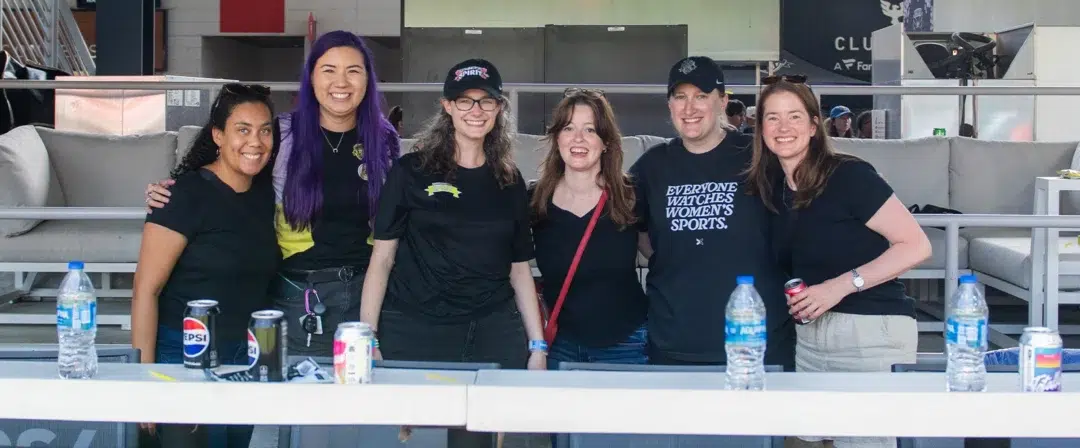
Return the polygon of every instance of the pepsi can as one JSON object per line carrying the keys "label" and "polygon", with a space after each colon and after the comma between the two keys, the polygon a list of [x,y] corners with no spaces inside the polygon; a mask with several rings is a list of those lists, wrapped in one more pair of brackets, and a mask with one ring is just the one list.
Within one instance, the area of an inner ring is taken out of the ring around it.
{"label": "pepsi can", "polygon": [[342,322],[335,331],[333,346],[335,383],[340,384],[366,384],[372,382],[374,360],[373,355],[375,333],[369,324],[362,322]]}
{"label": "pepsi can", "polygon": [[182,325],[183,329],[183,345],[184,359],[183,363],[187,368],[198,369],[215,368],[219,366],[218,347],[218,337],[216,329],[216,321],[219,310],[217,301],[204,299],[189,301],[185,311]]}
{"label": "pepsi can", "polygon": [[1063,342],[1057,331],[1044,327],[1029,327],[1025,328],[1020,340],[1020,353],[1019,366],[1022,392],[1061,392],[1061,386]]}
{"label": "pepsi can", "polygon": [[249,374],[258,382],[283,382],[287,369],[287,353],[286,349],[287,323],[281,310],[260,310],[252,313],[247,335],[248,350],[248,364]]}
{"label": "pepsi can", "polygon": [[[784,284],[784,289],[786,296],[790,299],[807,288],[805,282],[800,278],[795,278],[788,281]],[[800,325],[810,324],[813,320],[796,319],[795,322]]]}

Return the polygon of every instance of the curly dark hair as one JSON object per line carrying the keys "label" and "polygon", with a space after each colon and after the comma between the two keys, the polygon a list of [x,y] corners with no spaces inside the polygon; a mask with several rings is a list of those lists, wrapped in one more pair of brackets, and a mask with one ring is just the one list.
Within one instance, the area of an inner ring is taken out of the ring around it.
{"label": "curly dark hair", "polygon": [[[457,166],[455,159],[456,147],[454,136],[455,130],[451,116],[440,105],[434,116],[429,119],[422,130],[417,135],[412,149],[420,154],[421,169],[430,174],[443,174],[448,182],[454,179]],[[513,140],[510,133],[509,99],[500,96],[501,109],[496,116],[494,127],[484,138],[483,151],[488,164],[494,169],[497,183],[501,189],[517,182],[517,168],[512,157],[512,148]]]}
{"label": "curly dark hair", "polygon": [[236,106],[248,103],[257,103],[265,105],[273,116],[273,106],[269,96],[270,88],[260,85],[246,85],[235,83],[231,83],[223,86],[211,107],[209,120],[200,130],[183,159],[171,172],[170,177],[176,179],[188,172],[196,170],[217,160],[219,148],[213,139],[213,129],[224,130],[227,120]]}

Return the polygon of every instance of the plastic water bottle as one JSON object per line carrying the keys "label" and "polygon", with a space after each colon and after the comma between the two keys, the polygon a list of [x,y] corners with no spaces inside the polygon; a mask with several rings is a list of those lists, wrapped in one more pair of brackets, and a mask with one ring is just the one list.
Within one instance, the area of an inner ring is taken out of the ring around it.
{"label": "plastic water bottle", "polygon": [[960,278],[960,285],[947,304],[948,313],[946,320],[946,349],[948,358],[946,371],[948,391],[964,391],[981,392],[986,390],[986,377],[985,356],[988,346],[987,338],[988,322],[988,309],[985,299],[977,287],[976,277],[972,275],[965,275]]}
{"label": "plastic water bottle", "polygon": [[97,303],[95,291],[81,261],[71,261],[68,265],[69,271],[61,283],[57,299],[57,327],[59,348],[58,365],[59,377],[66,379],[83,379],[92,378],[97,374],[98,360],[95,344],[97,325],[96,319]]}
{"label": "plastic water bottle", "polygon": [[755,279],[751,276],[739,276],[736,280],[737,286],[730,296],[725,312],[725,347],[727,355],[726,380],[726,388],[737,390],[763,390],[765,386],[765,376],[764,361],[767,337],[765,304],[753,284]]}

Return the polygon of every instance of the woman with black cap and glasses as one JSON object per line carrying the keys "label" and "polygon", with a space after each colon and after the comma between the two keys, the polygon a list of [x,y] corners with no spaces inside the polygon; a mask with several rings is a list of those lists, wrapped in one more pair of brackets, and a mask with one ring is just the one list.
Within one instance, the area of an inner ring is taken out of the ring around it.
{"label": "woman with black cap and glasses", "polygon": [[[483,59],[471,59],[453,66],[446,76],[440,108],[418,135],[413,152],[402,156],[388,174],[375,220],[373,257],[366,276],[361,304],[361,320],[373,326],[379,339],[377,357],[394,360],[498,363],[506,369],[544,369],[547,347],[543,339],[540,313],[529,261],[533,257],[524,179],[513,162],[506,100],[503,95],[501,78],[495,66]],[[452,430],[451,437],[489,437]]]}
{"label": "woman with black cap and glasses", "polygon": [[[268,88],[256,85],[226,84],[213,104],[209,121],[202,129],[184,158],[172,173],[171,201],[146,217],[133,289],[132,314],[132,346],[141,350],[141,363],[177,364],[183,362],[185,353],[208,350],[205,346],[184,339],[185,327],[203,325],[197,321],[184,319],[188,301],[207,299],[217,300],[220,312],[216,328],[218,341],[217,354],[220,364],[247,364],[246,330],[250,313],[270,306],[266,291],[279,264],[280,253],[275,244],[273,190],[269,183],[253,181],[269,162],[273,145],[273,120]],[[151,424],[142,424],[146,431],[160,434],[165,446],[248,446],[253,426],[228,426],[227,430],[193,431],[192,425],[165,425],[160,432]],[[228,439],[213,443],[212,438]]]}

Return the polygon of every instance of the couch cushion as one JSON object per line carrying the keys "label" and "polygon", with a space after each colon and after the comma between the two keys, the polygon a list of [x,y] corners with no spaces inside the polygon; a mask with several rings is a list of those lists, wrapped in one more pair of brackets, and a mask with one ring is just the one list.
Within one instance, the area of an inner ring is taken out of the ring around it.
{"label": "couch cushion", "polygon": [[[48,153],[35,128],[28,125],[18,127],[0,136],[0,207],[27,207],[64,206],[63,193],[53,172]],[[39,224],[41,220],[0,220],[0,236],[9,237],[20,235],[29,231]]]}
{"label": "couch cushion", "polygon": [[171,170],[175,166],[177,137],[175,133],[161,133],[145,135],[121,136],[68,132],[37,128],[46,147],[64,194],[66,205],[74,207],[144,207],[144,195],[146,184],[167,178]]}
{"label": "couch cushion", "polygon": [[948,140],[940,137],[921,138],[904,140],[833,139],[832,143],[838,151],[857,156],[872,164],[893,189],[901,202],[908,206],[917,204],[921,206],[930,204],[951,209],[949,194],[949,171],[950,149]]}
{"label": "couch cushion", "polygon": [[189,151],[192,144],[195,140],[202,128],[198,126],[182,126],[177,132],[176,159],[175,164],[178,166]]}
{"label": "couch cushion", "polygon": [[543,136],[528,134],[514,134],[513,157],[515,163],[525,180],[533,180],[538,178],[540,166],[549,148],[549,142],[543,140]]}
{"label": "couch cushion", "polygon": [[50,220],[42,223],[31,232],[13,238],[0,238],[0,262],[42,262],[53,263],[80,260],[89,263],[137,263],[143,225],[143,220]]}
{"label": "couch cushion", "polygon": [[[1031,237],[989,237],[972,239],[969,243],[970,269],[987,274],[1025,289],[1030,289],[1031,285]],[[1061,237],[1057,243],[1061,262],[1080,262],[1080,248],[1075,237]],[[1059,275],[1059,289],[1080,290],[1080,275]]]}
{"label": "couch cushion", "polygon": [[[945,241],[946,232],[943,229],[923,227],[923,229],[930,241],[932,246],[932,257],[916,267],[916,269],[945,269],[946,252]],[[958,269],[967,269],[969,265],[968,241],[962,236],[958,238]]]}
{"label": "couch cushion", "polygon": [[[1041,176],[1056,176],[1058,170],[1070,168],[1076,147],[1076,142],[1049,143],[1045,142],[1020,142],[986,141],[957,137],[951,139],[950,164],[950,189],[951,207],[964,213],[979,214],[1031,214],[1034,210],[1034,178]],[[1062,208],[1063,213],[1074,213],[1075,209],[1070,205]]]}

